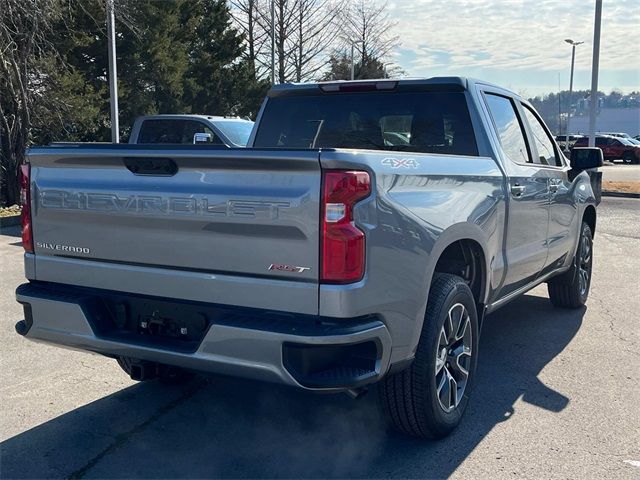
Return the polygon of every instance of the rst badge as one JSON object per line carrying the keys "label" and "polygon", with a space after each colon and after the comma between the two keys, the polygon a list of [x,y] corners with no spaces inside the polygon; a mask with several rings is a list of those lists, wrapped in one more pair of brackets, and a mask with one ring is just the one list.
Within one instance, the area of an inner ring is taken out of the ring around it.
{"label": "rst badge", "polygon": [[311,269],[310,267],[293,266],[289,265],[281,264],[271,264],[268,269],[269,270],[273,270],[289,272],[296,273],[302,273]]}

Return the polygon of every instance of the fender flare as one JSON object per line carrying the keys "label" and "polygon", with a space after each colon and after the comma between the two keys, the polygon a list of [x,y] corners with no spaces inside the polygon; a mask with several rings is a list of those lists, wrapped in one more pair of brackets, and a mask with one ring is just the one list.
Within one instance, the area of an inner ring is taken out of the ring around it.
{"label": "fender flare", "polygon": [[[411,353],[415,353],[424,323],[427,303],[434,274],[436,265],[442,254],[449,246],[458,241],[467,240],[475,241],[480,247],[483,253],[484,265],[484,276],[482,288],[484,298],[478,299],[478,304],[484,304],[489,291],[488,287],[490,267],[489,258],[487,251],[488,238],[481,228],[474,224],[464,222],[452,225],[442,232],[433,246],[429,254],[426,266],[427,273],[425,276],[425,283],[420,290],[425,293],[419,316],[416,320],[410,348]],[[482,312],[478,312],[479,320]]]}

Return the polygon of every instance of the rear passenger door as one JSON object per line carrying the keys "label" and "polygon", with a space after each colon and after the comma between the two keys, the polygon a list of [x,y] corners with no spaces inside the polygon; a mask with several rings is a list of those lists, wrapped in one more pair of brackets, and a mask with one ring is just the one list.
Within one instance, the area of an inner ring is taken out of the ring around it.
{"label": "rear passenger door", "polygon": [[508,207],[506,241],[506,272],[498,297],[503,297],[534,281],[544,266],[547,258],[547,237],[549,206],[548,174],[534,162],[533,152],[527,141],[524,125],[520,116],[519,109],[513,99],[490,91],[484,91],[483,95],[494,127],[508,182]]}
{"label": "rear passenger door", "polygon": [[547,175],[549,184],[549,222],[547,238],[548,256],[544,272],[556,269],[564,264],[568,255],[573,255],[573,249],[578,229],[576,211],[572,183],[569,178],[570,167],[564,162],[564,157],[553,140],[548,130],[536,112],[528,105],[523,103],[521,106],[530,141],[529,142],[534,153],[534,158]]}

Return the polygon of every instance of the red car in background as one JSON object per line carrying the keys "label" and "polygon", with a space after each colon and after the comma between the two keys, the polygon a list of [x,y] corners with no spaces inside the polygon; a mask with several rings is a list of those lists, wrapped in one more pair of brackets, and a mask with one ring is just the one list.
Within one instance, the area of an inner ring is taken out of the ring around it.
{"label": "red car in background", "polygon": [[[595,141],[595,146],[601,148],[605,160],[616,160],[620,159],[629,164],[636,164],[640,163],[640,145],[636,145],[624,138],[611,136],[597,135]],[[588,137],[583,137],[576,141],[573,147],[588,147]]]}

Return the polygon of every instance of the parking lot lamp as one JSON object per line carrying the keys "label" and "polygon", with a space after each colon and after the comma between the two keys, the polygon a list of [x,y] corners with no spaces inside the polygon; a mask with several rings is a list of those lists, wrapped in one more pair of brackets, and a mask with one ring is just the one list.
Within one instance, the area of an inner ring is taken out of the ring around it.
{"label": "parking lot lamp", "polygon": [[589,121],[589,147],[595,147],[595,142],[596,118],[598,97],[597,93],[599,64],[600,44],[602,9],[602,0],[595,0],[595,7],[594,36],[593,44],[592,69],[591,95]]}
{"label": "parking lot lamp", "polygon": [[361,44],[365,43],[361,40],[356,40],[351,42],[351,80],[354,80],[355,72],[354,62],[355,46],[357,44]]}
{"label": "parking lot lamp", "polygon": [[119,123],[117,77],[116,56],[115,18],[114,11],[114,0],[107,0],[107,26],[108,48],[109,81],[110,93],[110,108],[111,130],[111,137],[112,143],[119,143]]}
{"label": "parking lot lamp", "polygon": [[569,124],[571,113],[571,102],[573,83],[574,70],[575,58],[575,54],[576,46],[585,43],[581,41],[575,41],[571,39],[565,39],[565,42],[572,45],[572,52],[571,63],[570,78],[569,99],[569,103],[567,111],[566,131],[565,152],[569,152]]}

